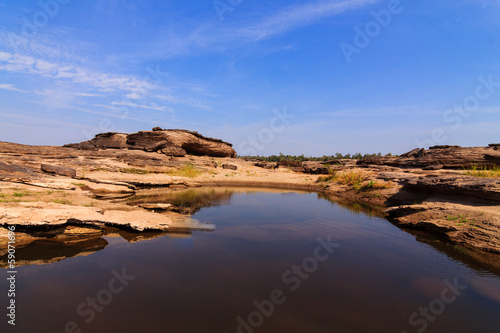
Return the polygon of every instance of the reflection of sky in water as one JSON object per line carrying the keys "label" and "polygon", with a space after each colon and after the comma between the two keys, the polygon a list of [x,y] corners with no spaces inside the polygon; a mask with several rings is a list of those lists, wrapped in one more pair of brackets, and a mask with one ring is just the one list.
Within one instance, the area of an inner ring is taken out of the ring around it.
{"label": "reflection of sky in water", "polygon": [[[457,278],[469,288],[430,325],[425,332],[499,332],[498,315],[500,311],[500,280],[498,276],[475,268],[455,259],[427,244],[417,242],[414,237],[380,218],[372,217],[342,208],[325,200],[319,200],[316,194],[281,193],[232,194],[229,204],[201,209],[193,217],[203,222],[215,222],[215,232],[195,232],[191,235],[170,235],[129,244],[122,238],[107,238],[109,246],[89,256],[70,258],[51,265],[20,267],[19,272],[19,326],[15,329],[21,332],[60,332],[68,320],[77,321],[85,332],[236,332],[238,315],[244,317],[256,309],[252,302],[267,299],[273,289],[282,289],[288,301],[278,307],[257,332],[416,332],[416,328],[408,324],[408,316],[438,297],[444,287],[443,281]],[[75,312],[77,305],[106,286],[111,276],[110,271],[123,267],[137,278],[87,326]],[[313,254],[318,237],[326,238],[329,234],[334,242],[343,244],[293,293],[281,277],[284,272]],[[7,283],[0,281],[0,286],[4,291]]]}

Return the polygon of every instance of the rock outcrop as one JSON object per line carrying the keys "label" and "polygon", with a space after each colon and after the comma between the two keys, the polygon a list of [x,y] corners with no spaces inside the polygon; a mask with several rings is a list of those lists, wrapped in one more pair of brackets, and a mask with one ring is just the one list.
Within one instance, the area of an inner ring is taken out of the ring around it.
{"label": "rock outcrop", "polygon": [[58,166],[45,164],[41,164],[41,170],[46,173],[55,174],[68,177],[72,177],[72,178],[76,177],[76,170],[72,168],[62,166]]}
{"label": "rock outcrop", "polygon": [[479,198],[495,202],[496,204],[500,204],[500,179],[495,179],[474,177],[459,175],[454,176],[442,175],[429,175],[407,181],[405,185],[406,188],[416,192],[442,193],[455,196],[459,195]]}
{"label": "rock outcrop", "polygon": [[402,227],[422,230],[443,236],[452,242],[464,245],[470,248],[478,249],[489,252],[500,253],[500,211],[496,207],[463,205],[465,204],[445,202],[426,202],[421,204],[399,206],[388,208],[386,212],[391,220]]}
{"label": "rock outcrop", "polygon": [[378,157],[374,157],[360,160],[356,163],[363,166],[376,165],[384,165],[397,167],[422,168],[441,165],[446,169],[461,169],[476,166],[480,168],[496,166],[500,165],[500,151],[495,143],[488,146],[490,147],[468,147],[466,148],[458,146],[434,146],[427,150],[423,149],[416,149],[397,157],[390,156]]}
{"label": "rock outcrop", "polygon": [[223,157],[235,157],[236,153],[231,144],[218,139],[206,137],[196,132],[178,129],[164,130],[156,127],[151,131],[141,131],[137,133],[129,134],[111,132],[107,133],[98,134],[94,139],[80,143],[64,145],[65,147],[74,148],[85,150],[110,149],[120,149],[141,150],[149,152],[154,152],[159,151],[169,156],[183,156],[187,154],[200,156]]}

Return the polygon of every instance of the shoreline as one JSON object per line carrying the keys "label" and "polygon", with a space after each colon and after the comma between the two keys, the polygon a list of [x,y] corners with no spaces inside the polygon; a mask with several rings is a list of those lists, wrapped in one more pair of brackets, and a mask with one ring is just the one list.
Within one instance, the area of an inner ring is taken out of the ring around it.
{"label": "shoreline", "polygon": [[[153,209],[127,205],[126,201],[141,192],[159,188],[163,191],[171,192],[208,187],[255,188],[314,192],[337,201],[363,205],[405,231],[415,231],[437,236],[452,245],[477,253],[500,258],[500,205],[500,181],[466,176],[459,170],[445,169],[429,170],[413,167],[401,167],[345,161],[341,164],[331,166],[338,180],[322,173],[314,174],[295,171],[296,167],[284,165],[269,167],[264,163],[233,157],[218,157],[196,156],[172,157],[157,153],[123,149],[102,149],[90,151],[64,147],[30,146],[0,142],[0,224],[4,227],[14,225],[21,230],[50,229],[59,230],[59,237],[73,239],[101,234],[104,227],[113,227],[136,232],[146,231],[165,232],[189,232],[193,230],[213,230],[214,226],[199,223],[186,214],[157,206]],[[42,164],[61,168],[62,172],[72,172],[73,176],[41,171]],[[356,185],[342,182],[342,175],[361,177],[363,181]],[[70,231],[61,229],[72,227]]]}

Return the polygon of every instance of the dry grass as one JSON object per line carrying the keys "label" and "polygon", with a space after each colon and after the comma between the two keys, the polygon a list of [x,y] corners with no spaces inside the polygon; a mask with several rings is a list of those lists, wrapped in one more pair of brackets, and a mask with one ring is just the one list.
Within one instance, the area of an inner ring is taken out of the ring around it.
{"label": "dry grass", "polygon": [[487,168],[485,167],[479,168],[475,165],[468,169],[465,169],[464,174],[467,175],[475,177],[486,178],[496,178],[496,179],[500,178],[500,166],[496,166],[492,168]]}
{"label": "dry grass", "polygon": [[387,185],[370,179],[370,174],[364,171],[356,169],[343,172],[339,172],[333,171],[327,176],[323,176],[318,178],[317,182],[328,182],[332,181],[342,185],[352,186],[356,191],[367,191],[380,189],[384,189],[388,187]]}
{"label": "dry grass", "polygon": [[199,170],[191,163],[185,163],[180,169],[169,171],[166,173],[172,176],[186,177],[193,178],[198,176],[202,174],[203,172]]}
{"label": "dry grass", "polygon": [[149,174],[150,172],[149,170],[133,168],[123,168],[125,169],[120,169],[120,172],[124,173],[137,174]]}

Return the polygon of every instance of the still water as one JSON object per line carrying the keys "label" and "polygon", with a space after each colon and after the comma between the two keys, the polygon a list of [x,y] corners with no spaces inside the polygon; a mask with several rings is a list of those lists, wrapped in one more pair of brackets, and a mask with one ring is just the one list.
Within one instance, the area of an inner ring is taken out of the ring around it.
{"label": "still water", "polygon": [[[17,318],[15,328],[7,324],[6,315],[2,314],[1,332],[177,332],[350,332],[493,332],[500,332],[500,277],[490,271],[458,259],[429,244],[417,241],[413,235],[401,230],[384,219],[323,199],[312,193],[237,190],[216,194],[214,203],[195,209],[193,217],[203,222],[212,222],[217,226],[214,232],[195,232],[191,234],[136,236],[113,233],[76,248],[55,248],[47,244],[34,244],[25,254],[27,262],[38,263],[19,267],[17,277]],[[7,274],[4,268],[1,273],[0,288],[3,312],[7,305]]]}

